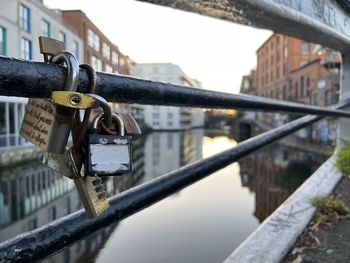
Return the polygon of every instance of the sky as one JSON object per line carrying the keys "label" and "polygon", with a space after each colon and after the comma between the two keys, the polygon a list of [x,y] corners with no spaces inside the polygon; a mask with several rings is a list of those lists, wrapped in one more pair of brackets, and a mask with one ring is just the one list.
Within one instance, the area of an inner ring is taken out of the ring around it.
{"label": "sky", "polygon": [[196,14],[177,10],[170,8],[129,0],[43,0],[49,8],[70,9],[81,9],[102,31],[110,40],[118,46],[122,53],[139,63],[171,62],[180,66],[187,75],[202,82],[205,89],[234,93],[238,93],[242,76],[249,73],[256,65],[256,49],[271,35],[271,31],[257,29]]}

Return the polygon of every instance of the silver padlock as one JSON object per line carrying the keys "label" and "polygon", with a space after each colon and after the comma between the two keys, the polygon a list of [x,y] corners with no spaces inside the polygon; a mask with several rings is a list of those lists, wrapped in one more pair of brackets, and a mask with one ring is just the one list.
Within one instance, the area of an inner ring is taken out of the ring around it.
{"label": "silver padlock", "polygon": [[[30,98],[28,102],[25,114],[20,131],[20,135],[40,148],[48,152],[57,153],[64,153],[76,110],[76,106],[67,107],[58,105],[47,99]],[[58,64],[65,63],[67,67],[67,78],[65,87],[65,91],[76,91],[79,77],[79,67],[78,62],[74,55],[66,51],[52,57],[51,61]],[[72,104],[76,103],[76,101],[72,100]]]}
{"label": "silver padlock", "polygon": [[130,113],[118,112],[119,111],[115,112],[122,118],[124,123],[125,129],[126,134],[132,137],[133,140],[137,140],[138,138],[142,133],[138,124],[134,118]]}
{"label": "silver padlock", "polygon": [[[101,176],[112,175],[120,175],[125,173],[129,173],[132,169],[131,149],[132,141],[131,136],[125,135],[125,128],[123,120],[120,116],[114,113],[111,116],[113,120],[109,121],[110,112],[104,107],[104,112],[95,117],[92,127],[86,136],[85,143],[85,155],[84,170],[87,175],[97,175]],[[117,131],[117,135],[113,134]]]}

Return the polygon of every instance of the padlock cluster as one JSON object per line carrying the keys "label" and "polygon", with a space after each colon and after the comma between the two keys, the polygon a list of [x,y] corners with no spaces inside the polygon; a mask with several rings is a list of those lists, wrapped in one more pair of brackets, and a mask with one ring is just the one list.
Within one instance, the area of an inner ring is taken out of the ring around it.
{"label": "padlock cluster", "polygon": [[[106,193],[100,176],[106,176],[121,175],[132,171],[131,150],[132,141],[136,139],[141,133],[138,125],[134,118],[128,113],[113,113],[106,100],[100,96],[95,94],[96,73],[90,65],[80,65],[80,67],[86,69],[90,76],[90,93],[86,94],[76,92],[78,85],[80,68],[77,59],[70,53],[63,50],[63,43],[49,38],[40,37],[39,40],[41,52],[48,63],[65,64],[67,69],[66,85],[63,90],[53,92],[50,99],[36,98],[29,98],[20,133],[20,135],[45,151],[43,162],[51,168],[74,181],[88,216],[92,218],[97,216],[104,212],[109,206]],[[72,145],[67,146],[71,134]],[[80,119],[80,114],[84,112],[83,120]]]}

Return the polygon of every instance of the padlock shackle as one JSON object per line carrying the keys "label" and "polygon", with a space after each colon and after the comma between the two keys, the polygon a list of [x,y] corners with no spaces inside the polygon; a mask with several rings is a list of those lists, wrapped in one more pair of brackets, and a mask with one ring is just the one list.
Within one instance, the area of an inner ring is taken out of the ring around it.
{"label": "padlock shackle", "polygon": [[92,97],[95,98],[99,105],[100,106],[102,107],[103,111],[103,120],[107,127],[111,127],[112,125],[112,111],[108,104],[108,102],[102,97],[96,94],[92,93],[89,93],[85,95],[87,95]]}
{"label": "padlock shackle", "polygon": [[63,51],[63,52],[53,56],[50,61],[55,64],[58,64],[65,63],[67,68],[67,74],[65,88],[64,90],[69,91],[76,91],[77,89],[79,78],[79,64],[77,60],[73,54],[67,51]]}
{"label": "padlock shackle", "polygon": [[[111,133],[109,134],[124,136],[125,134],[125,128],[123,120],[118,114],[114,113],[112,115],[112,119],[114,119],[117,121],[118,125],[118,134],[116,134],[113,132],[108,131],[110,127],[106,127],[103,129],[107,129],[107,132],[109,132]],[[93,121],[92,128],[94,130],[98,130],[100,125],[100,123],[104,118],[104,114],[102,113],[98,114]]]}

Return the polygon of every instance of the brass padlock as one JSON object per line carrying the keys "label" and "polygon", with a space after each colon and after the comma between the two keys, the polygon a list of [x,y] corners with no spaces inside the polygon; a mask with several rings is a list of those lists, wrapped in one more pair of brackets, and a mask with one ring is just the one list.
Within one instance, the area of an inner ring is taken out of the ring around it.
{"label": "brass padlock", "polygon": [[[64,153],[76,110],[74,107],[67,107],[54,104],[51,100],[43,99],[31,98],[28,102],[20,133],[20,135],[40,148],[48,152],[57,153]],[[76,91],[79,77],[79,66],[76,58],[70,53],[66,51],[52,57],[51,60],[54,63],[65,63],[67,66],[67,79],[65,87],[65,91]]]}

